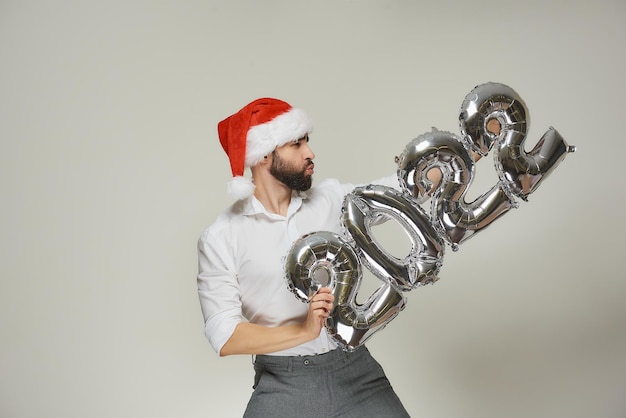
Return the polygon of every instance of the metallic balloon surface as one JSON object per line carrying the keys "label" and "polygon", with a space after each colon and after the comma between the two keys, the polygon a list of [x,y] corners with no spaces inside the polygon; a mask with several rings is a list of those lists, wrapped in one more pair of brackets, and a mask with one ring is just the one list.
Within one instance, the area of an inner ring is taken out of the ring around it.
{"label": "metallic balloon surface", "polygon": [[[499,182],[488,191],[470,203],[466,202],[465,197],[474,175],[475,163],[466,144],[458,137],[451,133],[433,129],[433,131],[422,135],[410,142],[398,159],[398,179],[401,186],[419,202],[423,202],[431,196],[431,217],[434,227],[455,251],[460,244],[487,226],[514,206],[515,202],[510,198]],[[439,184],[435,185],[427,176],[431,170],[440,170],[442,175]]]}
{"label": "metallic balloon surface", "polygon": [[[575,147],[569,145],[554,128],[550,127],[530,152],[525,152],[525,142],[529,128],[530,120],[525,103],[513,89],[501,83],[486,83],[475,87],[466,97],[462,104],[459,118],[460,128],[465,139],[473,149],[485,156],[495,143],[497,147],[495,155],[495,167],[503,187],[507,192],[524,200],[539,187],[540,183],[558,166],[568,153],[575,151]],[[500,132],[491,132],[486,125],[493,119],[497,120],[500,126]]]}
{"label": "metallic balloon surface", "polygon": [[354,249],[339,235],[328,231],[320,231],[304,235],[295,241],[284,260],[284,269],[290,290],[303,302],[309,302],[314,294],[322,287],[336,288],[353,287],[361,278],[361,265]]}
{"label": "metallic balloon surface", "polygon": [[[381,280],[390,282],[404,292],[424,284],[429,284],[437,281],[437,274],[443,262],[444,245],[431,225],[429,217],[421,208],[411,201],[409,197],[394,189],[379,185],[370,185],[363,187],[359,187],[345,197],[343,207],[342,222],[365,266]],[[382,248],[371,232],[373,224],[384,220],[395,220],[403,229],[411,241],[411,248],[408,255],[401,259],[392,256]]]}
{"label": "metallic balloon surface", "polygon": [[[295,242],[284,260],[286,276],[290,290],[304,303],[322,286],[330,287],[335,297],[334,304],[325,327],[342,348],[349,351],[359,346],[398,315],[406,303],[403,293],[425,284],[434,283],[443,262],[445,241],[455,250],[465,241],[517,206],[516,198],[527,199],[575,147],[569,146],[556,130],[550,127],[529,153],[524,150],[529,123],[526,105],[516,92],[505,84],[487,83],[475,87],[464,99],[459,116],[461,136],[434,129],[412,140],[396,160],[398,164],[397,174],[400,190],[378,185],[359,187],[345,197],[341,217],[344,236],[324,231],[307,234]],[[372,226],[382,221],[394,221],[403,229],[412,244],[408,254],[401,259],[392,255],[373,237]],[[485,156],[494,149],[494,168],[498,175],[498,182],[472,202],[465,202],[466,193],[472,182],[476,168],[474,156]],[[360,305],[356,300],[362,277],[362,265],[381,280],[381,285]],[[433,170],[441,172],[439,181],[431,180],[429,173]],[[429,212],[419,206],[430,199]]]}
{"label": "metallic balloon surface", "polygon": [[330,287],[334,296],[333,306],[326,323],[326,327],[331,335],[344,350],[350,351],[362,344],[376,332],[381,329],[405,307],[405,298],[389,281],[385,281],[361,304],[357,303],[357,294],[362,278],[362,274],[359,259],[352,246],[337,234],[325,230],[304,235],[295,242],[284,261],[286,276],[290,290],[302,301],[309,302],[317,290],[322,287]]}

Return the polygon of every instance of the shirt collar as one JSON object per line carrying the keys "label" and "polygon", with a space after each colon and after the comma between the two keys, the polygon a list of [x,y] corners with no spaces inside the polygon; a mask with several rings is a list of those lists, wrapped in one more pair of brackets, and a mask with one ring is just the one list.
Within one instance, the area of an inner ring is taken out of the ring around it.
{"label": "shirt collar", "polygon": [[[251,216],[259,214],[262,214],[271,219],[280,219],[278,220],[286,219],[282,216],[268,212],[258,199],[253,195],[244,200],[243,205],[243,215],[247,216]],[[303,200],[307,199],[309,196],[307,192],[301,192],[293,191],[286,218],[291,217],[301,207]]]}

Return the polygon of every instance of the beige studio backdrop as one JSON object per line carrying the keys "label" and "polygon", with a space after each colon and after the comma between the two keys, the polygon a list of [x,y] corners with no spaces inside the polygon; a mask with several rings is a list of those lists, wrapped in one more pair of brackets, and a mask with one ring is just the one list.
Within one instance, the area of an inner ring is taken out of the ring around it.
{"label": "beige studio backdrop", "polygon": [[[621,418],[626,416],[626,281],[624,275],[624,129],[626,5],[623,0],[577,1],[363,1],[355,0],[263,1],[166,0],[52,1],[0,1],[0,180],[2,204],[0,226],[0,416],[8,418],[239,417],[250,394],[253,376],[250,356],[218,358],[206,341],[196,291],[196,241],[200,233],[230,201],[224,190],[231,173],[216,136],[216,122],[256,97],[275,95],[307,110],[317,124],[310,143],[317,155],[316,182],[329,176],[352,182],[365,182],[395,172],[394,158],[410,140],[434,127],[458,133],[458,111],[465,95],[477,84],[492,81],[510,85],[527,102],[530,120],[529,147],[552,125],[576,148],[528,200],[453,252],[447,249],[438,283],[409,292],[407,309],[368,342],[412,416],[434,418]],[[487,190],[496,178],[491,155],[478,163],[473,197]]]}

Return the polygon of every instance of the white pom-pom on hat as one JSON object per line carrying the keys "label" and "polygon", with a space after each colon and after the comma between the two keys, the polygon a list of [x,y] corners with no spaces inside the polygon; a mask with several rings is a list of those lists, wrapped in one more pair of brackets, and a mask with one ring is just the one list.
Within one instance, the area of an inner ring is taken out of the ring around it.
{"label": "white pom-pom on hat", "polygon": [[254,193],[255,186],[251,179],[243,176],[236,176],[227,182],[227,193],[231,196],[238,200],[246,198],[250,196]]}
{"label": "white pom-pom on hat", "polygon": [[254,166],[275,149],[280,146],[299,139],[311,132],[313,126],[311,120],[303,110],[296,108],[281,100],[270,98],[262,98],[253,101],[245,106],[236,113],[218,123],[218,131],[220,142],[230,161],[233,178],[228,184],[227,191],[231,196],[240,199],[253,195],[255,186],[250,179],[243,177],[245,168]]}

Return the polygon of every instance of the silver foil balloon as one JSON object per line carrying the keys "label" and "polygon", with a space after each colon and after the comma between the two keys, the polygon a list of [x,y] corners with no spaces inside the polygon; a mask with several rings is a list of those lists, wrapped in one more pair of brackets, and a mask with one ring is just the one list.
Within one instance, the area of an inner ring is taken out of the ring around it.
{"label": "silver foil balloon", "polygon": [[352,351],[366,342],[373,334],[382,329],[404,309],[406,301],[402,293],[389,283],[384,283],[372,293],[363,304],[359,304],[355,301],[358,290],[358,284],[352,287],[345,286],[340,290],[335,288],[335,298],[339,295],[339,302],[335,300],[335,304],[326,322],[326,327],[333,338],[345,351]]}
{"label": "silver foil balloon", "polygon": [[[495,163],[496,170],[503,186],[507,192],[524,200],[539,187],[540,183],[556,168],[569,152],[575,152],[575,147],[569,145],[554,128],[550,127],[530,152],[525,152],[525,142],[530,123],[526,105],[519,95],[508,86],[498,83],[487,83],[475,87],[466,97],[462,105],[459,118],[460,128],[465,140],[476,151],[484,155],[496,144]],[[493,119],[497,120],[500,126],[499,132],[490,132],[486,125]]]}
{"label": "silver foil balloon", "polygon": [[[363,262],[371,272],[384,281],[389,281],[403,291],[407,291],[419,286],[437,281],[437,274],[441,266],[444,253],[444,244],[431,225],[428,215],[407,196],[389,187],[378,185],[369,185],[356,189],[345,197],[343,206],[342,223],[352,240]],[[384,219],[393,219],[403,228],[411,242],[411,248],[408,255],[401,259],[391,255],[381,247],[372,234],[372,226]]]}
{"label": "silver foil balloon", "polygon": [[[516,205],[514,200],[510,197],[500,183],[493,186],[490,190],[469,203],[464,200],[474,175],[475,165],[467,145],[462,142],[460,138],[448,132],[433,129],[432,132],[421,135],[409,143],[398,159],[398,177],[401,187],[419,202],[423,202],[432,194],[430,215],[432,223],[439,234],[451,245],[453,250],[458,250],[458,245],[486,227]],[[442,174],[439,185],[433,185],[426,175],[431,169],[439,169]]]}
{"label": "silver foil balloon", "polygon": [[[400,186],[414,198],[420,204],[428,200],[437,188],[442,188],[444,184],[450,183],[457,184],[465,188],[470,184],[474,170],[474,162],[461,140],[452,133],[438,130],[434,127],[432,131],[421,135],[409,142],[402,153],[397,159],[398,167],[397,173]],[[434,184],[428,177],[428,173],[432,170],[440,170],[442,174],[442,180],[441,184]]]}
{"label": "silver foil balloon", "polygon": [[[503,84],[497,83],[486,83],[477,86],[466,96],[461,106],[459,118],[460,129],[464,139],[471,147],[471,148],[485,157],[502,134],[502,130],[515,131],[525,135],[530,123],[525,103],[513,89]],[[492,119],[497,120],[501,127],[501,132],[492,132],[486,127]]]}
{"label": "silver foil balloon", "polygon": [[510,132],[505,131],[505,135],[499,143],[495,159],[496,168],[502,183],[510,193],[526,201],[529,195],[537,189],[543,180],[552,173],[569,152],[574,152],[576,148],[568,145],[562,137],[554,128],[550,127],[531,151],[527,153],[524,149],[524,142],[526,138],[522,135],[514,131]]}
{"label": "silver foil balloon", "polygon": [[284,269],[289,289],[303,302],[309,302],[314,294],[322,287],[329,287],[330,289],[352,287],[361,280],[361,264],[358,256],[352,247],[340,235],[326,231],[320,231],[304,235],[294,242],[289,252],[284,259]]}
{"label": "silver foil balloon", "polygon": [[333,307],[326,322],[326,327],[333,338],[345,351],[351,351],[361,345],[377,331],[381,329],[405,307],[405,299],[400,291],[386,281],[361,304],[357,303],[357,294],[363,277],[357,252],[342,238],[333,232],[321,231],[304,235],[295,242],[284,260],[285,275],[290,289],[301,301],[308,302],[320,287],[330,287],[334,296]]}

